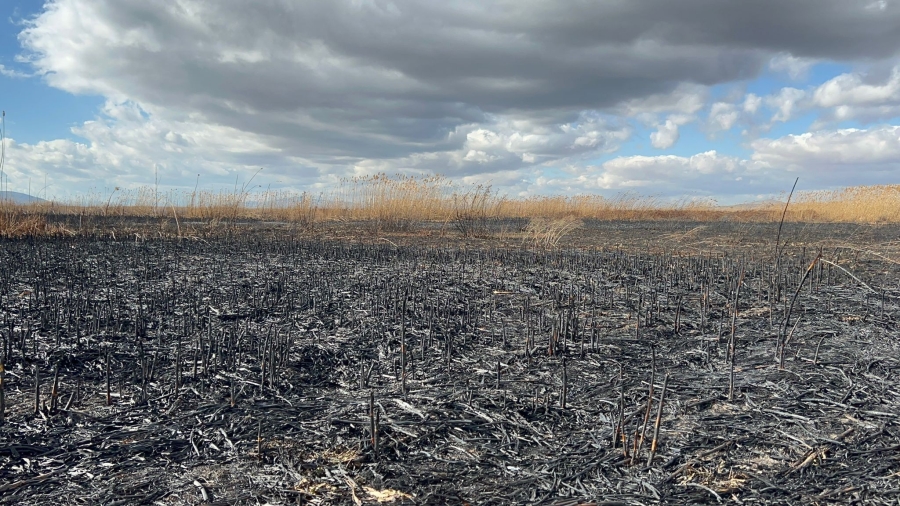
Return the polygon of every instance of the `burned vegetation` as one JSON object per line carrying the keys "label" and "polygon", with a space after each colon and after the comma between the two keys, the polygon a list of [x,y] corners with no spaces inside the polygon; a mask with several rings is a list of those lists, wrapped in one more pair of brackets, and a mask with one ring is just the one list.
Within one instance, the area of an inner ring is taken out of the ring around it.
{"label": "burned vegetation", "polygon": [[0,250],[0,357],[3,366],[0,404],[0,504],[364,504],[368,503],[505,504],[865,503],[895,505],[900,498],[900,404],[897,267],[885,257],[793,246],[776,256],[769,248],[699,251],[620,249],[599,250],[433,244],[353,243],[258,231],[225,240],[116,240],[85,237],[3,241]]}

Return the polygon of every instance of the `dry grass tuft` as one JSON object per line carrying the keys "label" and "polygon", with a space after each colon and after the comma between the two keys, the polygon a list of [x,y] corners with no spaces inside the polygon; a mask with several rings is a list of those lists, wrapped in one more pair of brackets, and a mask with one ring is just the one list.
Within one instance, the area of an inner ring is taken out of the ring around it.
{"label": "dry grass tuft", "polygon": [[414,499],[414,496],[397,490],[391,489],[380,490],[370,487],[363,487],[368,496],[379,503],[391,503],[399,500],[400,501],[410,500]]}
{"label": "dry grass tuft", "polygon": [[682,241],[692,241],[697,239],[703,230],[704,230],[708,227],[703,225],[697,226],[683,233],[676,233],[670,234],[666,236],[667,239],[681,242]]}
{"label": "dry grass tuft", "polygon": [[747,476],[741,473],[728,469],[721,463],[714,468],[703,466],[693,466],[689,469],[685,471],[682,477],[679,481],[679,485],[686,485],[697,484],[701,485],[707,489],[722,494],[727,494],[736,492],[743,488],[747,481]]}
{"label": "dry grass tuft", "polygon": [[557,246],[560,240],[569,233],[583,225],[583,221],[576,217],[571,216],[563,218],[550,219],[539,217],[531,219],[525,230],[532,243],[537,246],[552,247]]}

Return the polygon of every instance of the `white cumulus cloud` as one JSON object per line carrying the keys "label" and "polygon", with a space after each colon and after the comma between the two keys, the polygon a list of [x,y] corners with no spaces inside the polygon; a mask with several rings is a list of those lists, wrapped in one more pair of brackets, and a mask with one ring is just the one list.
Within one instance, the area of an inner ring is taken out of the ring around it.
{"label": "white cumulus cloud", "polygon": [[853,184],[854,178],[859,177],[867,171],[889,171],[894,174],[900,165],[900,126],[883,126],[869,129],[843,129],[827,131],[810,132],[782,137],[777,139],[758,139],[751,144],[754,151],[753,159],[771,166],[778,166],[820,172],[828,172],[833,177],[842,177],[849,184]]}
{"label": "white cumulus cloud", "polygon": [[656,132],[651,133],[650,137],[652,146],[658,149],[666,149],[672,147],[680,137],[678,124],[671,119],[667,119],[663,124],[658,125]]}
{"label": "white cumulus cloud", "polygon": [[711,107],[708,122],[708,126],[713,132],[730,130],[735,125],[739,118],[739,113],[735,105],[727,102],[716,102]]}
{"label": "white cumulus cloud", "polygon": [[763,98],[753,93],[746,94],[746,96],[742,104],[743,111],[751,115],[756,113],[759,109],[763,102]]}
{"label": "white cumulus cloud", "polygon": [[900,116],[900,64],[894,67],[885,79],[874,79],[859,72],[842,74],[823,83],[814,90],[812,97],[815,106],[823,110],[820,124],[826,124],[830,121],[859,120],[866,122],[884,121]]}
{"label": "white cumulus cloud", "polygon": [[677,142],[680,137],[679,127],[685,125],[694,121],[696,117],[692,114],[673,114],[668,116],[664,122],[660,123],[656,126],[657,130],[650,135],[651,145],[658,149],[666,149],[671,147]]}
{"label": "white cumulus cloud", "polygon": [[793,115],[797,111],[800,101],[806,97],[807,93],[803,90],[791,87],[785,87],[777,94],[766,97],[766,104],[775,110],[775,114],[771,118],[771,122],[786,122],[792,119]]}
{"label": "white cumulus cloud", "polygon": [[771,59],[769,63],[769,68],[774,71],[786,73],[791,79],[796,80],[804,78],[817,60],[810,58],[797,57],[787,53],[780,53]]}
{"label": "white cumulus cloud", "polygon": [[876,84],[865,83],[862,75],[855,73],[842,74],[820,85],[815,91],[813,97],[816,105],[823,107],[871,105],[900,102],[900,65],[893,69],[889,78],[884,83]]}
{"label": "white cumulus cloud", "polygon": [[11,78],[25,78],[32,77],[32,75],[28,73],[18,70],[5,67],[3,64],[0,64],[0,76]]}

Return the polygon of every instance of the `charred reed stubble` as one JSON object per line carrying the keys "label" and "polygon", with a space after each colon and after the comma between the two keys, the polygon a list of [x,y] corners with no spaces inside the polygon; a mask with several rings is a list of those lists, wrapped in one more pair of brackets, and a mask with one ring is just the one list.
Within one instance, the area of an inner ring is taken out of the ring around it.
{"label": "charred reed stubble", "polygon": [[0,424],[2,424],[5,418],[6,408],[5,378],[5,371],[4,364],[0,361]]}
{"label": "charred reed stubble", "polygon": [[[122,484],[144,498],[147,479],[173,490],[196,479],[223,502],[241,503],[240,489],[287,504],[315,488],[323,502],[352,502],[345,473],[362,499],[363,485],[414,494],[419,501],[447,502],[445,483],[471,503],[497,502],[498,493],[516,503],[549,503],[561,497],[655,502],[649,486],[624,490],[641,479],[675,504],[708,501],[709,492],[654,477],[690,467],[691,477],[718,476],[717,465],[738,469],[759,440],[775,463],[756,472],[776,488],[740,476],[739,497],[778,503],[839,488],[826,473],[836,463],[879,499],[885,485],[865,470],[892,463],[884,455],[897,444],[888,424],[895,410],[891,323],[899,317],[896,294],[888,283],[869,301],[854,295],[890,270],[877,257],[835,264],[853,272],[854,279],[822,260],[807,274],[812,249],[784,248],[778,280],[786,296],[787,342],[805,357],[787,374],[772,366],[772,334],[766,321],[772,252],[760,253],[755,244],[769,244],[771,228],[760,227],[752,247],[733,239],[727,252],[698,253],[661,247],[577,249],[434,243],[424,240],[354,241],[249,230],[226,241],[185,239],[192,225],[183,218],[180,239],[129,240],[79,237],[3,243],[0,253],[0,330],[4,362],[2,439],[28,433],[29,443],[0,449],[0,483],[21,483],[22,491],[112,504],[123,492],[85,480],[78,489],[63,480],[45,484],[30,483],[42,470],[23,466],[21,457],[105,476],[113,470]],[[831,439],[842,431],[847,407],[865,426],[845,445],[829,444],[827,459],[780,479],[796,459],[798,433],[785,430],[785,420],[804,424],[814,438]],[[180,471],[197,467],[261,478],[250,483],[218,472],[220,484]],[[603,230],[631,235],[653,225],[624,223]],[[731,396],[752,409],[724,403],[726,380]],[[798,234],[786,219],[785,233]],[[847,359],[860,367],[838,367]]]}

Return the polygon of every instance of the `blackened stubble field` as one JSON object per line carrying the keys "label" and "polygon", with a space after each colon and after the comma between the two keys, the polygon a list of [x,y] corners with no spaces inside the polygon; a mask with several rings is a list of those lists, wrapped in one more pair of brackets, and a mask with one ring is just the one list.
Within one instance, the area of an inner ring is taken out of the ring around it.
{"label": "blackened stubble field", "polygon": [[900,402],[896,228],[788,225],[783,233],[790,243],[776,263],[773,226],[757,224],[592,223],[553,250],[538,249],[514,238],[469,240],[420,236],[360,237],[351,229],[339,240],[262,227],[216,239],[75,238],[7,241],[0,244],[0,286],[4,420],[0,426],[0,504],[353,504],[382,502],[504,504],[848,503],[895,504],[900,496]]}

